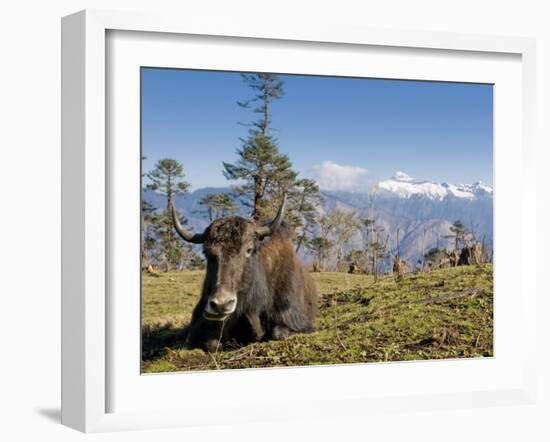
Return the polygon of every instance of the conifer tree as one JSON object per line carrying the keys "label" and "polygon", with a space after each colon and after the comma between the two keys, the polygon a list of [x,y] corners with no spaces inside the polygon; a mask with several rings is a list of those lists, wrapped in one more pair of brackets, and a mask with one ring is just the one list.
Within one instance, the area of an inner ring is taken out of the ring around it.
{"label": "conifer tree", "polygon": [[260,118],[250,124],[251,128],[247,138],[241,140],[242,146],[237,150],[238,160],[234,163],[223,163],[224,168],[223,172],[225,177],[230,180],[241,180],[245,183],[234,187],[234,191],[244,204],[251,208],[252,216],[255,220],[263,220],[272,215],[283,194],[288,192],[292,187],[297,176],[287,155],[280,153],[276,140],[270,135],[271,113],[271,106],[274,100],[281,98],[284,93],[282,80],[275,74],[243,74],[242,78],[252,90],[254,95],[250,100],[237,104],[260,114]]}
{"label": "conifer tree", "polygon": [[464,246],[471,234],[470,232],[459,219],[453,223],[453,225],[449,229],[452,233],[451,235],[447,235],[446,238],[450,238],[454,240],[455,246],[455,252],[459,252],[462,247]]}
{"label": "conifer tree", "polygon": [[253,97],[246,101],[236,103],[240,106],[251,110],[255,113],[260,114],[260,118],[251,124],[252,127],[251,134],[256,135],[260,134],[266,137],[270,137],[269,129],[271,121],[271,105],[273,101],[281,98],[284,94],[284,84],[278,75],[267,73],[255,73],[251,74],[240,74],[246,85],[253,91]]}
{"label": "conifer tree", "polygon": [[[178,161],[173,159],[166,158],[158,161],[153,169],[145,175],[150,182],[145,187],[166,196],[166,206],[165,210],[155,214],[153,230],[154,232],[154,237],[149,238],[149,243],[155,243],[155,259],[157,263],[162,269],[166,271],[173,268],[181,269],[187,266],[188,262],[194,254],[192,248],[187,244],[180,241],[175,237],[172,222],[170,206],[175,195],[187,193],[190,186],[184,179],[185,176],[182,164]],[[188,222],[181,216],[181,224]]]}
{"label": "conifer tree", "polygon": [[170,204],[175,194],[186,194],[190,186],[184,179],[185,176],[182,164],[176,160],[166,158],[158,161],[153,170],[146,174],[146,175],[150,182],[146,187],[150,189],[162,194],[166,195],[167,201],[166,207],[169,212],[170,208]]}
{"label": "conifer tree", "polygon": [[330,240],[321,236],[317,236],[308,241],[305,246],[309,251],[313,252],[316,258],[317,266],[318,271],[324,271],[326,263],[326,261],[330,254],[333,244]]}
{"label": "conifer tree", "polygon": [[203,196],[199,202],[199,204],[205,206],[207,210],[210,222],[216,219],[235,214],[238,210],[237,206],[229,194],[225,193],[213,193]]}

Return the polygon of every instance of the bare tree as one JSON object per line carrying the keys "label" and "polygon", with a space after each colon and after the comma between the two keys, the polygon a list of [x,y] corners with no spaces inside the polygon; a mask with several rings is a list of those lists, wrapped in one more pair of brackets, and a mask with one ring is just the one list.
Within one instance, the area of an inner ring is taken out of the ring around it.
{"label": "bare tree", "polygon": [[427,229],[424,225],[422,233],[421,246],[421,269],[422,273],[424,271],[425,263],[425,238]]}
{"label": "bare tree", "polygon": [[311,250],[315,250],[317,254],[319,267],[322,272],[326,267],[326,262],[334,245],[334,244],[329,238],[333,231],[334,226],[330,217],[326,214],[319,218],[318,224],[319,228],[319,237],[313,238],[311,247],[307,247]]}
{"label": "bare tree", "polygon": [[386,255],[386,244],[382,239],[381,235],[384,230],[382,227],[375,225],[372,234],[371,242],[369,243],[369,247],[372,266],[372,273],[374,277],[375,282],[378,281],[379,271],[379,263],[383,261],[383,260]]}
{"label": "bare tree", "polygon": [[332,233],[336,245],[337,255],[337,264],[339,264],[343,261],[345,254],[345,247],[349,241],[353,238],[353,236],[359,232],[360,222],[356,212],[350,212],[340,209],[336,209],[328,214],[326,217],[326,223]]}
{"label": "bare tree", "polygon": [[374,275],[375,281],[377,280],[380,268],[380,264],[386,258],[388,249],[387,244],[388,238],[383,239],[382,234],[384,232],[384,228],[377,223],[374,207],[374,205],[379,188],[377,185],[371,187],[368,197],[369,197],[369,205],[367,218],[363,219],[362,223],[364,227],[364,249],[366,265],[366,272]]}
{"label": "bare tree", "polygon": [[402,280],[406,267],[406,262],[401,258],[400,251],[400,228],[397,228],[396,234],[397,252],[393,259],[393,272],[395,276],[398,281]]}

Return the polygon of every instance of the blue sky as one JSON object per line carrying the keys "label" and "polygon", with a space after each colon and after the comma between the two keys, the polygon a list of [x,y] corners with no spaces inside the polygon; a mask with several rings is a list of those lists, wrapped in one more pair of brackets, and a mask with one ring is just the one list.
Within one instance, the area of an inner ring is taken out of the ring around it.
{"label": "blue sky", "polygon": [[[338,190],[359,190],[372,182],[388,178],[398,171],[403,171],[415,178],[456,183],[470,183],[480,180],[492,185],[493,107],[493,89],[491,85],[283,75],[285,96],[272,105],[272,133],[277,139],[281,152],[288,154],[299,175],[317,179],[324,188]],[[230,184],[222,175],[222,161],[233,162],[237,160],[236,149],[240,147],[239,138],[246,136],[248,128],[237,123],[256,120],[258,115],[237,106],[236,102],[250,98],[252,93],[236,73],[142,68],[142,152],[147,158],[144,162],[144,171],[150,170],[159,158],[175,158],[183,163],[187,179],[194,189],[209,186],[226,186]]]}

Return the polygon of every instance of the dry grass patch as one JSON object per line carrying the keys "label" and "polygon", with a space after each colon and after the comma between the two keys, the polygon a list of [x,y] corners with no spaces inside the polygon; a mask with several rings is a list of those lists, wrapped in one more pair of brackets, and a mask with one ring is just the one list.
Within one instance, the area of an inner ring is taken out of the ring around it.
{"label": "dry grass patch", "polygon": [[385,276],[375,283],[371,276],[327,272],[313,274],[320,292],[316,333],[291,336],[288,340],[256,343],[243,347],[226,349],[213,355],[199,350],[182,349],[181,329],[190,319],[192,310],[199,296],[204,273],[200,271],[171,272],[154,276],[143,273],[143,337],[142,370],[147,373],[170,371],[331,364],[493,356],[493,281],[492,264],[478,266],[468,266],[407,275],[397,283],[392,276]]}

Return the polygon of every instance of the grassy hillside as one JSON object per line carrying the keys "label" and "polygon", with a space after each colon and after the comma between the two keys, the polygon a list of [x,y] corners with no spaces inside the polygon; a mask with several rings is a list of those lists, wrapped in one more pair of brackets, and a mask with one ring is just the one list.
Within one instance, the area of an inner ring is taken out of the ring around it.
{"label": "grassy hillside", "polygon": [[157,275],[143,274],[143,337],[142,370],[147,373],[171,371],[350,363],[491,356],[493,352],[493,287],[492,265],[467,266],[408,275],[399,283],[388,275],[375,283],[371,276],[337,273],[313,273],[320,293],[316,333],[293,336],[284,341],[263,342],[210,354],[197,350],[182,349],[181,329],[190,319],[192,309],[197,301],[204,273],[200,271],[171,272]]}

